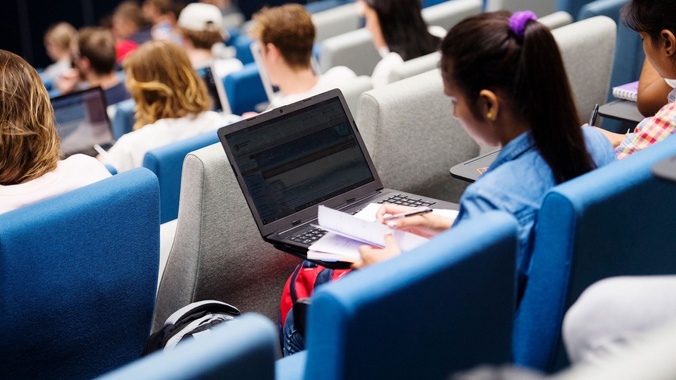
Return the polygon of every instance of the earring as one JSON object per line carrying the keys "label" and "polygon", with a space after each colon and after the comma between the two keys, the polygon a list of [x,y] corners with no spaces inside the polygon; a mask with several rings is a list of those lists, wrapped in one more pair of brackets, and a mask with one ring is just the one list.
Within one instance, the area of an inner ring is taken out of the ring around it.
{"label": "earring", "polygon": [[490,110],[487,115],[487,118],[491,120],[492,121],[494,120],[494,116],[492,112]]}

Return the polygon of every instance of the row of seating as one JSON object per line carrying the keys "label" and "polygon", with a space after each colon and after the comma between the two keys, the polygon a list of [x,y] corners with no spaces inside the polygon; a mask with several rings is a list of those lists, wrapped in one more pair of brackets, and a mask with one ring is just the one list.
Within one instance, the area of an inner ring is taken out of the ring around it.
{"label": "row of seating", "polygon": [[[224,340],[197,341],[175,353],[159,353],[119,370],[124,376],[171,369],[177,378],[200,378],[187,374],[199,369],[226,373],[257,367],[256,378],[298,379],[327,378],[435,378],[482,363],[515,363],[541,369],[555,369],[554,358],[562,352],[558,341],[562,315],[586,286],[601,278],[623,274],[674,274],[676,259],[669,252],[676,238],[663,232],[674,226],[675,202],[669,200],[676,183],[653,177],[651,166],[676,154],[676,140],[672,138],[627,158],[553,188],[543,200],[529,281],[515,320],[514,267],[517,228],[511,215],[491,212],[467,225],[449,231],[408,254],[352,274],[317,290],[308,316],[307,351],[275,362],[279,345],[272,322],[248,315],[229,327]],[[82,189],[0,216],[0,249],[2,253],[3,331],[0,346],[5,358],[1,373],[10,377],[90,378],[131,361],[139,353],[148,332],[157,261],[157,228],[158,204],[156,179],[146,169],[135,169]],[[291,257],[268,249],[268,258],[255,262],[257,252],[236,244],[265,245],[249,233],[229,229],[239,224],[254,226],[250,215],[233,205],[210,211],[218,203],[244,197],[236,189],[217,182],[230,168],[218,144],[191,153],[183,176],[204,181],[184,189],[179,223],[196,218],[203,234],[183,237],[180,241],[234,257],[241,264],[219,272],[215,267],[216,257],[195,256],[192,261],[208,260],[197,269],[172,252],[176,267],[184,263],[183,273],[166,271],[162,279],[155,316],[157,320],[165,284],[210,269],[209,278],[232,282],[230,290],[248,287],[247,300],[280,287],[262,273],[285,272],[266,260],[272,256]],[[201,208],[185,210],[183,200],[200,195]],[[233,279],[246,262],[257,277]],[[240,215],[236,221],[212,221],[218,216]],[[631,216],[617,214],[618,209],[631,209]],[[120,212],[115,223],[107,212]],[[183,293],[211,296],[197,293],[188,286]],[[219,195],[206,191],[218,187],[223,189]],[[240,307],[248,312],[257,311],[249,305]],[[45,313],[44,304],[53,306]]]}

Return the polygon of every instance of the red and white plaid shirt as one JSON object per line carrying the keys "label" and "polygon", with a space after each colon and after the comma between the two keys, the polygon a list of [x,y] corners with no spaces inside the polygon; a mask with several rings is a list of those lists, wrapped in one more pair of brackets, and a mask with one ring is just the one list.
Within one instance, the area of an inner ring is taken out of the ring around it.
{"label": "red and white plaid shirt", "polygon": [[619,146],[616,147],[615,152],[618,159],[622,159],[631,154],[647,147],[664,139],[670,135],[676,133],[676,89],[669,94],[669,103],[664,106],[652,117],[646,118],[640,122],[632,133],[628,133],[626,137]]}

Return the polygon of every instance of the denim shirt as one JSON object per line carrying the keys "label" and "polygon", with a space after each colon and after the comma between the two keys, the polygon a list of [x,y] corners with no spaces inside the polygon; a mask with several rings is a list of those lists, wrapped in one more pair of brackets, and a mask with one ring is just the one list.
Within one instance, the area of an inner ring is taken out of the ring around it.
{"label": "denim shirt", "polygon": [[[525,284],[533,247],[534,227],[537,221],[538,212],[546,192],[556,184],[551,170],[537,149],[530,132],[525,132],[504,146],[496,159],[482,176],[465,190],[460,200],[460,209],[454,226],[477,215],[492,210],[502,210],[511,214],[518,220],[518,238],[517,267],[520,290]],[[610,141],[599,131],[590,127],[583,127],[583,133],[588,151],[598,168],[617,159]]]}

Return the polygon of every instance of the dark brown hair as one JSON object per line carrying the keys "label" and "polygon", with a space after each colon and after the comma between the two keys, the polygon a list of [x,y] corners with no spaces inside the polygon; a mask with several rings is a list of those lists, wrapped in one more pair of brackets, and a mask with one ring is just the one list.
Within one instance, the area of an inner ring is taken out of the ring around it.
{"label": "dark brown hair", "polygon": [[503,93],[516,114],[521,115],[524,123],[529,127],[538,150],[551,169],[557,184],[592,170],[595,166],[586,148],[578,115],[561,55],[555,40],[547,27],[533,20],[527,22],[523,38],[518,38],[509,25],[510,12],[485,13],[467,18],[451,29],[441,45],[442,58],[441,64],[444,80],[457,86],[468,98],[473,115],[478,119],[485,117],[479,112],[479,92],[484,89]]}
{"label": "dark brown hair", "polygon": [[404,61],[422,56],[433,52],[437,50],[441,39],[429,33],[427,26],[421,15],[421,7],[420,0],[365,0],[365,3],[375,11],[378,17],[383,37],[390,51],[397,53],[401,56]]}

